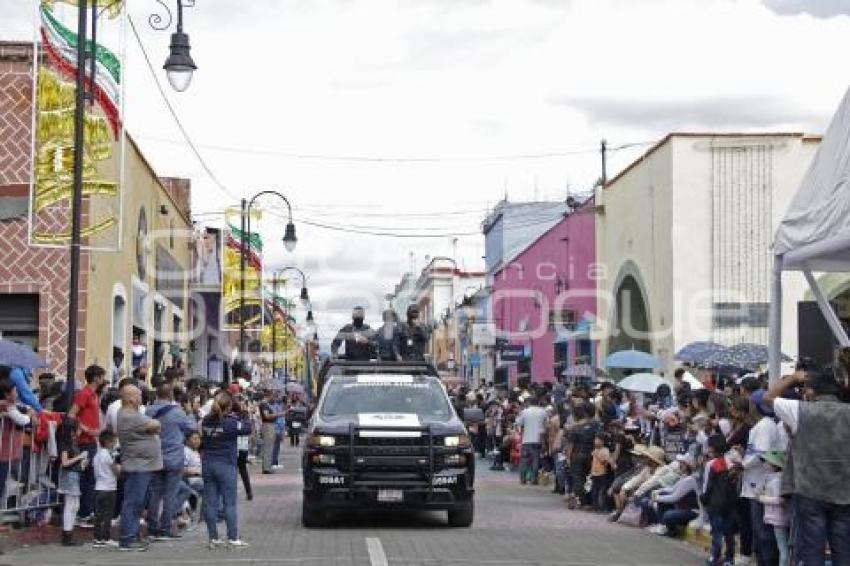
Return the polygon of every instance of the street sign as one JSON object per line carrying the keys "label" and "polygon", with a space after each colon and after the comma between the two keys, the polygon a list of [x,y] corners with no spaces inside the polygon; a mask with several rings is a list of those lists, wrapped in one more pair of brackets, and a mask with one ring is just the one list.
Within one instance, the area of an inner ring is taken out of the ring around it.
{"label": "street sign", "polygon": [[469,359],[469,362],[472,367],[476,368],[481,366],[481,357],[480,353],[472,353]]}
{"label": "street sign", "polygon": [[502,361],[519,361],[525,357],[525,349],[524,345],[508,345],[501,348],[501,357]]}

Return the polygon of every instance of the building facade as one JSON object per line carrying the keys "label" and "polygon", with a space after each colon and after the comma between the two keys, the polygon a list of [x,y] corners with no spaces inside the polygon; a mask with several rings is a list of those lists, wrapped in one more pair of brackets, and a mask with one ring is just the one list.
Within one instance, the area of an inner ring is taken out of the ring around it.
{"label": "building facade", "polygon": [[480,272],[471,272],[459,270],[451,260],[444,258],[434,258],[424,267],[416,281],[411,301],[419,307],[421,319],[431,325],[433,329],[431,340],[431,357],[438,369],[449,371],[457,371],[461,354],[458,336],[458,321],[457,310],[466,290],[471,287],[477,289],[483,285],[484,274]]}
{"label": "building facade", "polygon": [[[819,139],[798,134],[682,134],[669,135],[596,192],[597,257],[602,268],[599,273],[600,359],[612,351],[633,348],[656,353],[668,373],[675,367],[675,351],[692,341],[711,340],[727,345],[745,342],[766,344],[773,234],[817,148]],[[803,280],[788,276],[784,309],[785,321],[797,320],[797,301],[803,297]],[[797,328],[787,328],[781,349],[792,356],[797,354]]]}
{"label": "building facade", "polygon": [[[125,353],[124,371],[130,371],[132,344],[145,351],[138,359],[157,370],[180,359],[185,362],[190,337],[187,316],[188,277],[191,264],[192,225],[190,219],[190,188],[188,180],[159,179],[129,135],[124,143],[124,182],[121,188],[121,228],[118,251],[85,250],[81,253],[77,366],[79,374],[90,363],[111,367],[115,348]],[[64,376],[67,361],[69,268],[67,247],[30,247],[28,229],[29,191],[31,176],[32,99],[32,43],[0,43],[0,238],[4,243],[0,251],[0,334],[31,346],[46,358],[51,371]]]}
{"label": "building facade", "polygon": [[493,275],[492,294],[492,311],[498,335],[512,345],[523,347],[523,359],[502,365],[510,368],[511,378],[525,377],[534,382],[555,381],[566,368],[578,360],[593,363],[597,360],[596,344],[590,332],[596,317],[595,221],[593,203],[591,201],[567,213],[563,204],[561,220],[541,235]]}

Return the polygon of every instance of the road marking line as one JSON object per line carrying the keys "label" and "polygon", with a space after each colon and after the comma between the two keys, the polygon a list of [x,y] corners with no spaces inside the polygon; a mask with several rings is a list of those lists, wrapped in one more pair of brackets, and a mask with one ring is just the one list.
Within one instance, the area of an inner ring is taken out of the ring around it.
{"label": "road marking line", "polygon": [[370,558],[371,566],[388,566],[388,561],[382,545],[380,539],[375,537],[367,537],[366,542],[367,550]]}

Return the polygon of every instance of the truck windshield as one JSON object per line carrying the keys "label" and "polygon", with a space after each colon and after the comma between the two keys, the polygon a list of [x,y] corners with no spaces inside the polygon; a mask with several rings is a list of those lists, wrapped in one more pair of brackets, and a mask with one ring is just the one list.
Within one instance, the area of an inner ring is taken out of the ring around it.
{"label": "truck windshield", "polygon": [[421,420],[447,420],[452,416],[452,411],[441,385],[434,381],[402,381],[334,381],[328,385],[321,411],[322,417],[355,416],[365,414],[395,413],[404,414],[416,414]]}

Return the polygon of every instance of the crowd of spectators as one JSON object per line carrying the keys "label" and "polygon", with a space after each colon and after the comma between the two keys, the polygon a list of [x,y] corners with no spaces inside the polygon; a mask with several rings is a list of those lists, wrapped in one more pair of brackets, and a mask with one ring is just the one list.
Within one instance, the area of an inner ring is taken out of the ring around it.
{"label": "crowd of spectators", "polygon": [[706,374],[701,382],[690,377],[688,368],[678,369],[670,385],[662,385],[651,395],[619,390],[614,383],[545,383],[507,389],[483,383],[478,389],[454,388],[451,392],[458,410],[474,405],[485,411],[484,425],[469,427],[473,443],[481,457],[491,460],[490,470],[515,470],[521,484],[546,484],[564,498],[567,508],[607,514],[609,520],[625,526],[642,528],[661,536],[682,535],[685,529],[709,531],[712,542],[707,564],[721,566],[736,564],[824,566],[829,555],[832,564],[850,564],[850,422],[847,351],[843,351],[835,368],[816,368],[802,363],[795,373],[768,387],[767,375],[719,378]]}

